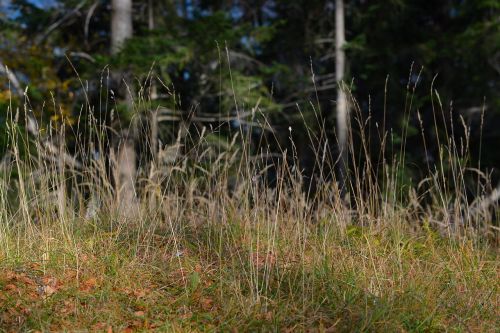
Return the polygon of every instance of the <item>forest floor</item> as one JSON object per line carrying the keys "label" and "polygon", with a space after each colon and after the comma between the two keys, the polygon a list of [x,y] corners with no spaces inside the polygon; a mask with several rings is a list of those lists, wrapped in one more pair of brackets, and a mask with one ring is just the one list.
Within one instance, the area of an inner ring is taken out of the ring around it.
{"label": "forest floor", "polygon": [[324,223],[312,225],[280,221],[264,226],[246,221],[179,227],[156,228],[154,233],[143,225],[116,228],[100,220],[84,221],[76,220],[57,223],[41,223],[31,228],[4,229],[0,238],[0,331],[91,331],[114,332],[157,331],[282,331],[332,332],[343,331],[426,331],[495,332],[500,328],[500,264],[497,250],[475,241],[443,236],[423,227],[419,232],[402,226],[359,227],[355,226],[337,227]]}

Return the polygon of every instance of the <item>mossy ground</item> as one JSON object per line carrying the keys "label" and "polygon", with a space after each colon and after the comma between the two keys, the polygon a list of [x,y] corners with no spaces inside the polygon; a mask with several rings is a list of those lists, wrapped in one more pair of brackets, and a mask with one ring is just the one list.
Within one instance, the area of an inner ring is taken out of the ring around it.
{"label": "mossy ground", "polygon": [[64,227],[57,223],[49,223],[28,229],[4,229],[0,251],[0,326],[3,331],[105,331],[110,332],[145,331],[297,331],[320,332],[355,331],[400,331],[427,332],[432,331],[493,332],[499,329],[500,307],[499,279],[500,267],[497,250],[470,240],[443,237],[429,231],[416,231],[403,226],[341,227],[328,222],[306,225],[297,220],[277,220],[273,222],[250,221],[249,216],[238,215],[221,222],[189,223],[152,228],[132,224],[115,230],[98,219],[66,221]]}

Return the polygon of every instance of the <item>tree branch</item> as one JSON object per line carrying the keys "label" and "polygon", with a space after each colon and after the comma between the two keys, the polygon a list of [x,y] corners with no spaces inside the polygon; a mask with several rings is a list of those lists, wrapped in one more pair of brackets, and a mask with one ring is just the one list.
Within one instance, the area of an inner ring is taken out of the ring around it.
{"label": "tree branch", "polygon": [[74,9],[67,13],[60,19],[49,26],[42,35],[39,35],[35,40],[35,44],[39,44],[43,41],[56,29],[67,20],[75,14],[79,12],[79,11],[87,2],[87,0],[82,0]]}

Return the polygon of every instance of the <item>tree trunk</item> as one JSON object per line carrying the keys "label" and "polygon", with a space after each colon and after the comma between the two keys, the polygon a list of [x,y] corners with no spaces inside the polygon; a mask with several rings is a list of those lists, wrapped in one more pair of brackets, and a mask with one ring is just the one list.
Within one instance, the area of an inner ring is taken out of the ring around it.
{"label": "tree trunk", "polygon": [[337,122],[337,131],[336,133],[338,142],[339,154],[339,166],[338,171],[341,191],[345,194],[347,182],[347,171],[348,149],[347,145],[348,125],[348,111],[345,91],[343,88],[343,80],[345,73],[345,64],[346,60],[344,48],[345,40],[344,6],[343,0],[336,0],[335,19],[335,42],[336,80],[338,85],[337,92],[336,114]]}
{"label": "tree trunk", "polygon": [[[153,163],[154,164],[156,163],[158,148],[158,130],[157,109],[151,111],[151,125],[150,123],[151,130],[150,134],[151,136],[151,148]],[[155,27],[154,20],[154,0],[148,0],[148,28],[151,32]],[[153,101],[157,99],[158,97],[156,81],[156,76],[154,70],[152,72],[150,91],[150,100]]]}
{"label": "tree trunk", "polygon": [[[158,166],[158,153],[159,149],[158,138],[158,109],[151,103],[150,118],[150,144],[151,158],[149,180],[153,186],[147,193],[149,198],[149,209],[154,210],[159,204],[160,198],[157,189],[159,189],[160,179],[159,179],[157,170]],[[156,75],[154,67],[151,74],[149,97],[151,102],[158,99],[156,79]],[[155,28],[154,13],[154,0],[148,0],[148,27],[149,31],[153,31]]]}
{"label": "tree trunk", "polygon": [[154,7],[153,0],[149,0],[148,3],[148,29],[151,30],[149,31],[154,30]]}
{"label": "tree trunk", "polygon": [[132,0],[112,0],[111,25],[111,53],[114,54],[118,53],[123,45],[126,39],[131,38],[133,33],[132,26]]}
{"label": "tree trunk", "polygon": [[[116,155],[116,171],[115,182],[117,193],[118,207],[120,214],[126,217],[133,217],[137,211],[138,205],[136,195],[135,183],[137,171],[137,167],[136,163],[137,159],[135,147],[135,139],[136,134],[135,127],[136,120],[132,116],[132,121],[128,129],[124,129],[120,133],[119,143],[117,148],[118,152]],[[127,39],[132,37],[133,32],[132,21],[132,0],[111,0],[111,54],[117,54],[121,49]],[[125,88],[123,93],[130,109],[133,107],[132,98],[129,93]],[[118,80],[118,85],[122,87],[122,82],[124,77],[124,73],[115,73]]]}

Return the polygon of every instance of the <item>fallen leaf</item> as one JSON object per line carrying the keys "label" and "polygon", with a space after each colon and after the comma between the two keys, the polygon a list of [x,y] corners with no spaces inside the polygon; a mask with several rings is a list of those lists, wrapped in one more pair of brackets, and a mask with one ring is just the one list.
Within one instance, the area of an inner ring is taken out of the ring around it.
{"label": "fallen leaf", "polygon": [[52,286],[50,287],[57,288],[58,282],[59,281],[55,278],[50,276],[46,276],[42,278],[42,283],[45,285]]}
{"label": "fallen leaf", "polygon": [[102,331],[103,329],[107,327],[107,324],[103,322],[98,322],[92,326],[93,330],[98,330]]}
{"label": "fallen leaf", "polygon": [[66,271],[65,274],[64,273],[66,279],[72,279],[76,278],[77,274],[77,271],[73,269],[70,269]]}
{"label": "fallen leaf", "polygon": [[18,280],[23,283],[27,285],[33,286],[36,285],[35,281],[34,281],[30,278],[24,275],[22,275],[18,277]]}
{"label": "fallen leaf", "polygon": [[145,313],[144,311],[135,311],[134,314],[135,316],[142,317],[146,314]]}
{"label": "fallen leaf", "polygon": [[25,315],[29,315],[31,313],[31,309],[23,307],[21,307],[20,310],[21,313]]}
{"label": "fallen leaf", "polygon": [[30,264],[29,267],[34,270],[39,270],[41,266],[39,263],[35,262],[34,262]]}
{"label": "fallen leaf", "polygon": [[84,281],[80,284],[80,291],[89,291],[95,288],[97,284],[97,279],[92,277]]}
{"label": "fallen leaf", "polygon": [[209,298],[201,298],[200,303],[203,310],[208,311],[212,309],[213,305],[213,299]]}
{"label": "fallen leaf", "polygon": [[61,313],[65,315],[73,313],[75,310],[75,305],[74,301],[69,300],[65,300],[64,302],[64,306],[63,307],[60,311]]}
{"label": "fallen leaf", "polygon": [[132,293],[135,297],[140,298],[144,297],[146,295],[146,291],[142,289],[138,289],[140,290],[134,290]]}
{"label": "fallen leaf", "polygon": [[146,310],[146,306],[142,305],[136,305],[135,308],[136,311],[144,311]]}
{"label": "fallen leaf", "polygon": [[43,294],[46,296],[50,296],[56,292],[57,290],[57,289],[49,285],[45,285],[47,286],[43,286]]}
{"label": "fallen leaf", "polygon": [[143,325],[142,321],[137,320],[133,320],[131,324],[129,324],[127,328],[141,328]]}
{"label": "fallen leaf", "polygon": [[27,294],[30,300],[34,301],[34,300],[38,299],[40,295],[36,291],[32,291]]}
{"label": "fallen leaf", "polygon": [[12,291],[17,290],[17,286],[13,284],[8,284],[6,285],[5,285],[4,289],[6,290],[10,290]]}
{"label": "fallen leaf", "polygon": [[189,311],[185,312],[181,314],[180,314],[178,318],[186,320],[191,318],[193,315],[193,313]]}
{"label": "fallen leaf", "polygon": [[6,279],[8,280],[12,280],[16,278],[17,274],[15,272],[11,271],[7,271],[5,274]]}

